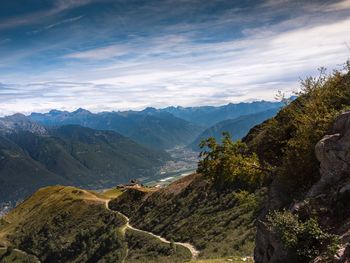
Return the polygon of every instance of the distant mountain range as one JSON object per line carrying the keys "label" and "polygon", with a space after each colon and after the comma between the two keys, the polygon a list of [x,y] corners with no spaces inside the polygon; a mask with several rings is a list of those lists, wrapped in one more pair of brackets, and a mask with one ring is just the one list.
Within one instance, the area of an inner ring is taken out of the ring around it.
{"label": "distant mountain range", "polygon": [[[154,149],[169,149],[181,145],[185,146],[191,144],[204,130],[217,123],[225,120],[234,119],[244,115],[255,114],[269,110],[278,109],[284,105],[280,102],[276,102],[256,101],[258,102],[231,104],[216,107],[212,106],[196,107],[170,107],[162,109],[148,108],[141,111],[107,112],[93,113],[81,108],[73,112],[54,110],[47,113],[32,113],[29,118],[46,126],[56,126],[61,125],[74,124],[99,130],[110,130],[115,131],[141,144]],[[250,127],[243,130],[245,134],[249,129],[257,123],[253,123]]]}
{"label": "distant mountain range", "polygon": [[255,101],[256,102],[244,103],[239,103],[235,104],[231,103],[226,105],[214,107],[216,106],[189,107],[169,107],[161,110],[172,114],[177,117],[201,126],[207,128],[217,123],[225,120],[234,119],[244,115],[248,115],[257,113],[272,109],[280,108],[285,105],[281,102]]}
{"label": "distant mountain range", "polygon": [[199,145],[201,141],[206,139],[210,137],[214,137],[218,142],[222,137],[222,132],[229,132],[233,139],[234,140],[242,139],[249,131],[253,127],[261,123],[266,120],[275,116],[281,108],[274,108],[269,110],[253,114],[241,116],[235,119],[222,121],[216,124],[205,130],[202,134],[198,136],[190,146],[193,150],[199,150]]}
{"label": "distant mountain range", "polygon": [[165,152],[152,150],[136,143],[130,139],[112,131],[101,131],[74,125],[46,128],[30,120],[23,115],[16,115],[0,119],[0,202],[21,199],[39,188],[43,186],[56,184],[73,185],[95,188],[103,187],[128,181],[132,178],[153,175],[165,161],[170,158]]}
{"label": "distant mountain range", "polygon": [[176,117],[172,114],[151,108],[146,109],[138,112],[134,111],[120,112],[103,112],[95,114],[83,109],[79,109],[73,112],[61,111],[53,110],[48,113],[43,114],[39,113],[33,113],[28,117],[32,120],[47,126],[53,126],[71,124],[75,124],[99,130],[110,130],[115,131],[143,145],[156,149],[169,149],[179,145],[186,145],[192,142],[203,129],[197,125]]}

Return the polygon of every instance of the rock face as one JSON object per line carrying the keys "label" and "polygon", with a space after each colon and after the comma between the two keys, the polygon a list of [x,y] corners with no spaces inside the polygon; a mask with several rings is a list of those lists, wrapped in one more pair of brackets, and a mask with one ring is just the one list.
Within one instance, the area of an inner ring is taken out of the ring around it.
{"label": "rock face", "polygon": [[342,185],[341,181],[347,178],[350,172],[350,112],[346,112],[337,118],[330,133],[332,135],[327,135],[321,140],[317,144],[315,148],[316,156],[320,163],[320,171],[321,177],[320,181],[313,186],[308,195],[308,197],[315,197],[325,191],[330,187],[337,185],[339,189],[340,194],[350,190],[350,181],[349,184]]}
{"label": "rock face", "polygon": [[[350,262],[350,158],[350,111],[340,115],[335,121],[328,135],[324,136],[317,144],[315,148],[315,154],[320,163],[320,180],[312,186],[306,196],[309,204],[313,210],[318,211],[319,220],[323,226],[341,237],[341,245],[337,254],[334,258],[334,262]],[[274,207],[273,203],[277,201],[273,197],[273,185],[267,207],[267,209],[261,214],[261,218],[257,228],[256,246],[254,255],[256,263],[267,263],[290,262],[290,254],[272,232],[265,225],[264,220],[268,210]],[[291,211],[298,211],[303,208],[304,202],[291,204]],[[325,262],[321,257],[313,262]]]}
{"label": "rock face", "polygon": [[21,114],[14,114],[14,115],[1,118],[0,119],[0,132],[5,133],[10,133],[22,130],[41,135],[43,135],[47,133],[46,129],[41,125],[27,118],[25,115]]}

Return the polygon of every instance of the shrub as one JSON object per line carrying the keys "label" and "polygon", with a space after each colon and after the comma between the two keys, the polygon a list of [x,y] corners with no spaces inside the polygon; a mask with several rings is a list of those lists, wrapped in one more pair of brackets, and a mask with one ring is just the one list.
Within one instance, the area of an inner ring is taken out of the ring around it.
{"label": "shrub", "polygon": [[301,262],[307,262],[319,256],[323,256],[327,260],[334,256],[337,250],[339,242],[339,237],[323,230],[315,218],[310,218],[304,222],[300,220],[298,214],[293,214],[289,211],[284,210],[283,212],[277,211],[271,212],[267,217],[267,222],[269,229],[278,235],[285,248],[289,249],[295,253],[299,258]]}
{"label": "shrub", "polygon": [[257,196],[253,193],[250,193],[246,191],[242,190],[237,192],[236,191],[233,195],[233,199],[239,203],[237,204],[243,208],[245,212],[254,211],[258,211],[261,205],[258,200]]}

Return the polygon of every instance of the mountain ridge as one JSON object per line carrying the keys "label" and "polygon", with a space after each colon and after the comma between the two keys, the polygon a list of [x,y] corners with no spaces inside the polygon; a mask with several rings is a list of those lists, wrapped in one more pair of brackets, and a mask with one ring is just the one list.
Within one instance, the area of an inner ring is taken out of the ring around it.
{"label": "mountain ridge", "polygon": [[158,111],[143,111],[137,112],[133,111],[117,112],[108,112],[92,113],[82,108],[72,112],[54,110],[47,113],[32,113],[29,118],[46,126],[55,126],[60,125],[75,124],[99,130],[112,130],[132,139],[137,142],[151,148],[158,149],[169,149],[179,145],[187,145],[201,132],[202,128],[198,126],[176,117],[169,113]]}
{"label": "mountain ridge", "polygon": [[183,107],[179,106],[175,107],[168,107],[160,110],[170,112],[175,116],[208,128],[209,127],[221,121],[230,119],[234,119],[240,116],[252,114],[264,111],[275,108],[279,108],[285,105],[281,102],[275,101],[276,102],[266,101],[262,100],[262,101],[245,102],[237,103],[230,103],[225,105],[217,106],[210,106],[188,107]]}

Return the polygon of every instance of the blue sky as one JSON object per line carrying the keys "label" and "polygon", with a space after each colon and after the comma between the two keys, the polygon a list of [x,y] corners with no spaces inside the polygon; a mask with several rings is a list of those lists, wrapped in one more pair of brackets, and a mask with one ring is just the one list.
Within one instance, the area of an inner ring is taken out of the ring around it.
{"label": "blue sky", "polygon": [[71,110],[81,107],[94,111],[134,109],[141,109],[149,106],[162,107],[173,105],[191,106],[204,105],[219,105],[233,102],[259,100],[272,100],[279,89],[289,94],[299,88],[298,79],[315,74],[318,67],[324,66],[330,69],[340,68],[350,56],[350,0],[303,0],[264,0],[258,1],[206,0],[14,0],[1,3],[0,20],[0,116],[17,112],[47,111],[53,108]]}

